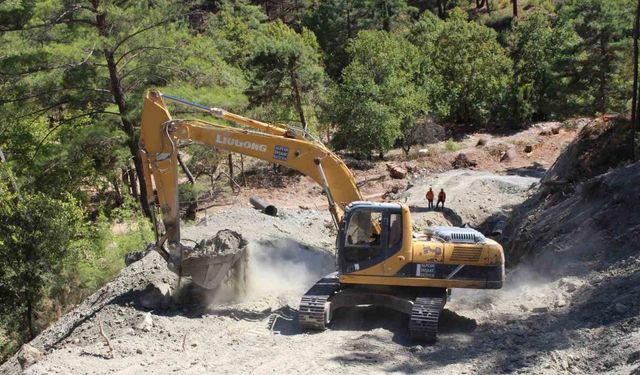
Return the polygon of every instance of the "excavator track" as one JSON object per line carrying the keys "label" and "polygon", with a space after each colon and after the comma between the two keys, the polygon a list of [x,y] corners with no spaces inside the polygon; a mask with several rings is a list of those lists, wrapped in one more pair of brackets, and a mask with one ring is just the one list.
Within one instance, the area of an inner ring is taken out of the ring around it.
{"label": "excavator track", "polygon": [[328,310],[329,300],[334,294],[340,290],[340,283],[336,273],[331,273],[320,280],[302,297],[299,308],[298,318],[300,326],[303,330],[325,330],[328,323]]}
{"label": "excavator track", "polygon": [[437,337],[438,323],[440,314],[446,301],[446,296],[445,292],[432,292],[419,295],[414,301],[410,316],[409,328],[409,332],[412,339],[428,342],[435,342]]}

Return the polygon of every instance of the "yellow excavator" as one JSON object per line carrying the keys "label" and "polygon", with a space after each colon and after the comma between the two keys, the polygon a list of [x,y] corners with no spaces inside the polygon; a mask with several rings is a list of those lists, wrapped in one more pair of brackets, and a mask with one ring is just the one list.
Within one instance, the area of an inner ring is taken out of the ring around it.
{"label": "yellow excavator", "polygon": [[[156,225],[156,248],[174,272],[191,277],[195,284],[214,290],[243,254],[230,254],[206,257],[196,256],[194,249],[181,243],[178,198],[178,175],[177,142],[188,141],[250,156],[294,169],[311,178],[321,186],[328,201],[329,209],[338,232],[336,257],[337,271],[319,280],[301,299],[298,314],[299,325],[306,330],[324,330],[337,309],[352,306],[370,305],[387,307],[409,315],[409,335],[416,340],[435,341],[439,317],[452,288],[501,289],[504,278],[504,252],[499,244],[471,228],[445,227],[432,227],[421,233],[414,233],[409,208],[405,204],[364,202],[352,173],[340,158],[312,136],[298,128],[273,125],[151,90],[146,96],[143,109],[139,148],[143,162],[148,201],[161,216],[163,226],[154,218]],[[200,110],[209,115],[235,124],[239,127],[193,119],[172,119],[164,100]]]}

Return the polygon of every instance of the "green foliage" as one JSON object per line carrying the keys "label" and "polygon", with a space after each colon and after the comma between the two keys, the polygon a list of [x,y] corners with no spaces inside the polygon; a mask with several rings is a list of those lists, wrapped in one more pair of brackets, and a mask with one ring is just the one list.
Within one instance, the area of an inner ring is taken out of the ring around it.
{"label": "green foliage", "polygon": [[35,308],[45,295],[45,288],[49,285],[61,285],[60,277],[70,262],[80,249],[78,239],[82,237],[84,230],[82,223],[83,215],[75,200],[70,196],[66,196],[64,200],[53,199],[40,193],[30,194],[21,194],[20,198],[4,185],[0,185],[0,259],[0,282],[3,286],[0,290],[0,314],[4,317],[12,317],[7,322],[13,330],[32,337],[37,332],[33,322]]}
{"label": "green foliage", "polygon": [[629,99],[632,78],[629,61],[631,46],[631,27],[633,23],[633,12],[634,4],[632,0],[612,0],[608,1],[588,0],[569,0],[560,5],[558,29],[564,39],[570,40],[559,53],[559,57],[555,66],[559,108],[557,112],[591,114],[625,110]]}
{"label": "green foliage", "polygon": [[248,1],[243,0],[239,1],[223,1],[218,12],[215,16],[211,17],[207,25],[206,32],[216,44],[225,60],[229,64],[238,67],[245,67],[251,57],[251,48],[254,38],[258,36],[260,24],[266,20],[266,15],[262,13],[261,8],[255,5],[251,5]]}
{"label": "green foliage", "polygon": [[[251,103],[255,105],[270,105],[275,109],[279,109],[284,113],[295,113],[305,130],[308,124],[303,106],[316,106],[326,78],[321,62],[321,56],[318,44],[313,33],[304,28],[300,35],[280,21],[276,21],[265,26],[253,44],[253,54],[249,64],[252,70],[250,86],[248,90],[248,95]],[[285,119],[291,117],[284,115]]]}
{"label": "green foliage", "polygon": [[379,30],[394,31],[402,28],[409,23],[412,15],[416,14],[418,10],[410,5],[404,0],[356,0],[352,1],[334,0],[320,1],[317,6],[310,9],[303,22],[304,25],[314,32],[324,53],[324,60],[329,76],[336,80],[340,78],[342,71],[349,63],[349,54],[347,50],[350,41],[357,36],[360,30]]}
{"label": "green foliage", "polygon": [[418,111],[428,109],[426,101],[421,101],[414,83],[419,71],[419,54],[416,48],[399,36],[380,31],[361,31],[348,47],[352,62],[343,70],[342,81],[332,101],[334,121],[338,124],[338,130],[334,138],[334,145],[338,148],[346,148],[370,157],[373,151],[384,153],[393,146],[395,140],[401,137],[404,129],[411,125]]}
{"label": "green foliage", "polygon": [[450,152],[453,152],[458,150],[461,148],[459,144],[456,143],[453,139],[454,138],[449,138],[446,143],[445,146],[446,150]]}
{"label": "green foliage", "polygon": [[[424,53],[424,58],[429,60],[437,77],[431,86],[442,87],[441,91],[430,98],[437,115],[444,119],[464,123],[486,123],[492,119],[492,113],[502,102],[511,77],[511,64],[504,50],[497,42],[497,33],[491,29],[475,22],[467,21],[465,14],[458,9],[453,11],[447,21],[439,21],[432,17],[418,25],[411,38]],[[431,74],[423,78],[424,85],[430,86]]]}
{"label": "green foliage", "polygon": [[519,18],[507,36],[507,42],[510,55],[513,61],[514,71],[514,79],[512,83],[511,96],[507,102],[505,120],[521,124],[529,123],[533,119],[544,119],[549,117],[551,113],[551,102],[549,89],[553,81],[553,64],[562,42],[561,38],[557,38],[545,13],[537,12],[531,14],[524,18]]}
{"label": "green foliage", "polygon": [[[138,215],[132,215],[130,210],[121,210],[116,216],[122,216],[120,220],[113,222],[102,215],[93,224],[85,241],[88,246],[82,251],[81,255],[73,265],[74,274],[68,277],[79,291],[85,291],[76,297],[81,297],[90,293],[112,279],[124,266],[124,255],[130,252],[143,250],[149,242],[153,241],[153,233],[150,223]],[[132,200],[130,204],[136,204]]]}

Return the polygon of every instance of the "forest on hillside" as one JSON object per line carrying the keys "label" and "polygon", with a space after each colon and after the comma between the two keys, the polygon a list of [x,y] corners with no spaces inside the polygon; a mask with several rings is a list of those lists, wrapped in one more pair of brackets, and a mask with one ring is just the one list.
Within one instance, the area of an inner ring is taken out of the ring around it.
{"label": "forest on hillside", "polygon": [[[533,122],[633,111],[634,39],[636,0],[237,0],[142,0],[0,0],[0,258],[0,359],[6,357],[124,267],[122,254],[143,248],[153,237],[138,149],[138,132],[143,95],[150,88],[266,121],[300,127],[324,140],[332,148],[362,158],[382,157],[392,148],[408,149],[434,140],[434,127],[462,125],[469,130],[523,129]],[[189,167],[199,176],[212,181],[225,154],[193,145],[188,147]],[[198,194],[193,184],[180,188],[183,196]],[[133,229],[120,234],[113,226],[119,223]]]}

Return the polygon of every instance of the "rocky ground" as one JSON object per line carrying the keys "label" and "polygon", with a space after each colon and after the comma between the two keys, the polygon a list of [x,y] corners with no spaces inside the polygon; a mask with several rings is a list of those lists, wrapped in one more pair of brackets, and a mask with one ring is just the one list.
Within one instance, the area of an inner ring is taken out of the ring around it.
{"label": "rocky ground", "polygon": [[[467,224],[481,228],[492,228],[498,221],[509,219],[502,241],[509,244],[506,256],[523,259],[509,270],[504,289],[491,291],[455,290],[441,319],[439,341],[433,345],[422,345],[407,338],[407,316],[380,308],[364,307],[338,311],[329,330],[313,334],[301,332],[294,317],[299,298],[315,280],[334,269],[333,242],[336,234],[325,210],[283,208],[279,217],[270,217],[248,208],[221,210],[185,230],[184,238],[196,241],[211,236],[223,228],[241,232],[249,242],[248,286],[241,297],[229,285],[213,295],[204,295],[185,281],[177,288],[177,277],[166,270],[161,258],[153,252],[125,269],[119,276],[31,342],[33,353],[21,356],[36,362],[23,371],[28,374],[143,373],[301,373],[326,374],[338,372],[465,374],[526,373],[547,374],[640,374],[640,250],[636,242],[640,231],[640,216],[631,208],[640,207],[640,163],[573,181],[571,188],[551,189],[529,174],[502,175],[463,169],[412,178],[409,189],[397,192],[388,199],[405,201],[412,207],[416,231],[432,224]],[[422,197],[428,186],[447,189],[449,198],[445,211],[426,211]],[[0,367],[0,373],[21,373],[17,355]],[[157,294],[155,300],[145,300],[151,291]],[[564,175],[553,167],[554,176]]]}

